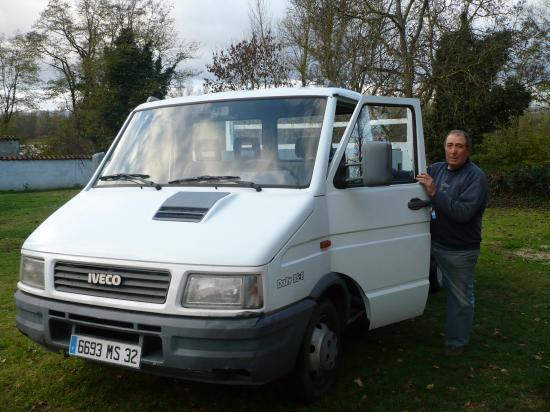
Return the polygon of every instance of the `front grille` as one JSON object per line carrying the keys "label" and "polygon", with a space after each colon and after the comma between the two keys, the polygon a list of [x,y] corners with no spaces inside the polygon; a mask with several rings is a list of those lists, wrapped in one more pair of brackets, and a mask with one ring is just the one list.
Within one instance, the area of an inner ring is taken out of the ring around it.
{"label": "front grille", "polygon": [[154,217],[154,219],[159,220],[168,220],[190,222],[200,222],[204,216],[208,212],[208,208],[181,207],[178,207],[162,206],[157,212]]}
{"label": "front grille", "polygon": [[[54,286],[57,291],[81,294],[109,298],[154,303],[165,303],[170,281],[170,272],[151,269],[142,269],[114,266],[86,264],[66,262],[56,262],[54,273]],[[88,283],[89,273],[121,276],[121,282],[119,286],[93,283]]]}

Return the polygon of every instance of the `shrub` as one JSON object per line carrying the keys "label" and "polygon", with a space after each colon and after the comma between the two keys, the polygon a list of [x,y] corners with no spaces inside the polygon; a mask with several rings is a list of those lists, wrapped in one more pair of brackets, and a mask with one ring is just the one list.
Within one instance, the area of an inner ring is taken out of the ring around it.
{"label": "shrub", "polygon": [[550,198],[550,164],[540,165],[524,166],[511,170],[507,172],[497,171],[488,174],[488,179],[489,189],[492,196],[500,196],[527,195],[540,197],[544,199]]}
{"label": "shrub", "polygon": [[485,136],[483,143],[475,148],[474,160],[487,173],[490,192],[493,197],[510,197],[533,196],[543,199],[548,199],[550,195],[550,147],[548,143],[548,131],[550,127],[550,109],[534,112],[530,112],[520,118],[514,125]]}

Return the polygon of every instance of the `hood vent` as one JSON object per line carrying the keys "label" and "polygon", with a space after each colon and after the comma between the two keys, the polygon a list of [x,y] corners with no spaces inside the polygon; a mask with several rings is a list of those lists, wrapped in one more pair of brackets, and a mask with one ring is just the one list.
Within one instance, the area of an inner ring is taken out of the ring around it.
{"label": "hood vent", "polygon": [[229,194],[228,192],[180,192],[167,199],[162,205],[153,218],[155,220],[179,221],[184,222],[200,222],[213,205],[219,200]]}
{"label": "hood vent", "polygon": [[209,209],[205,208],[174,207],[161,207],[155,215],[154,219],[161,220],[171,220],[191,222],[200,222]]}

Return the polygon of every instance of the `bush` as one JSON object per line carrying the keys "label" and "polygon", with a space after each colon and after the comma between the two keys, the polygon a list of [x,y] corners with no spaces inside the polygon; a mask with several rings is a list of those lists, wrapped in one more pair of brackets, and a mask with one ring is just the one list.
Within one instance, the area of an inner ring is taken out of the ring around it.
{"label": "bush", "polygon": [[508,198],[525,196],[536,197],[547,200],[550,195],[550,148],[547,142],[550,125],[550,109],[525,114],[512,126],[484,136],[483,144],[477,146],[473,158],[486,173],[488,177],[489,188],[493,198],[498,197]]}
{"label": "bush", "polygon": [[550,164],[542,165],[522,166],[507,172],[497,171],[488,174],[488,181],[490,192],[492,196],[503,196],[526,195],[540,197],[544,199],[550,198]]}

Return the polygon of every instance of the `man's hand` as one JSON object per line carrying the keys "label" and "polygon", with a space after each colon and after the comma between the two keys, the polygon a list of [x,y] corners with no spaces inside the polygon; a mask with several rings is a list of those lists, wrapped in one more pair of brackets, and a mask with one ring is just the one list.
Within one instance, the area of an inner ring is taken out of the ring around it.
{"label": "man's hand", "polygon": [[435,195],[436,191],[436,187],[433,179],[429,174],[425,173],[419,173],[416,177],[416,179],[420,184],[424,186],[429,196],[432,197]]}

